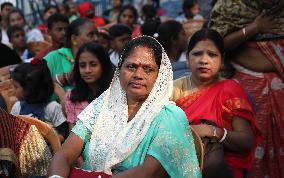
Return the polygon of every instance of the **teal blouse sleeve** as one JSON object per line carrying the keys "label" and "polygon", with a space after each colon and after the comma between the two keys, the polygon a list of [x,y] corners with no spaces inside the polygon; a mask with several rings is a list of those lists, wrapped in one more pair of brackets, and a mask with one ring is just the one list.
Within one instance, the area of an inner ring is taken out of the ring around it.
{"label": "teal blouse sleeve", "polygon": [[182,177],[185,178],[201,178],[201,175],[194,145],[194,141],[192,136],[190,127],[187,120],[186,116],[183,111],[179,108],[172,105],[171,107],[167,107],[165,114],[161,115],[162,118],[159,127],[155,136],[152,140],[149,147],[147,154],[152,156],[160,162],[163,167],[172,178]]}
{"label": "teal blouse sleeve", "polygon": [[85,143],[89,142],[90,140],[91,135],[91,131],[86,127],[84,125],[82,121],[78,120],[77,119],[76,125],[72,128],[72,132],[81,138],[84,142]]}

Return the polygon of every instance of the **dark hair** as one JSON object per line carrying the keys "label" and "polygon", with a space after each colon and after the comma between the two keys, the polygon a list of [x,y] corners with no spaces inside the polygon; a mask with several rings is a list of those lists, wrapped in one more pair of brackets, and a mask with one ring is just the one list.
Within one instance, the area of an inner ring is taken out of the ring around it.
{"label": "dark hair", "polygon": [[123,24],[116,24],[112,26],[109,29],[110,38],[113,39],[117,37],[119,37],[125,34],[129,34],[130,35],[132,34],[132,30],[127,25]]}
{"label": "dark hair", "polygon": [[24,19],[24,22],[26,22],[23,12],[19,9],[13,9],[8,15],[8,23],[10,26],[10,17],[13,13],[17,13],[21,15],[20,16]]}
{"label": "dark hair", "polygon": [[154,18],[156,16],[157,10],[153,5],[147,4],[142,6],[142,11],[145,15],[145,20],[152,18]]}
{"label": "dark hair", "polygon": [[58,22],[62,22],[68,24],[69,24],[69,20],[68,19],[65,15],[59,14],[54,14],[50,16],[47,20],[47,25],[48,29],[51,29],[53,25],[54,24]]}
{"label": "dark hair", "polygon": [[57,10],[58,14],[59,13],[59,9],[58,6],[54,5],[50,5],[46,7],[43,12],[45,13],[51,9],[53,8]]}
{"label": "dark hair", "polygon": [[154,54],[156,64],[160,67],[162,58],[162,54],[163,50],[161,46],[154,38],[146,36],[143,36],[133,39],[126,44],[123,51],[122,52],[121,56],[121,60],[118,65],[118,67],[120,70],[123,63],[125,60],[136,47],[141,47],[139,46],[146,47],[152,50]]}
{"label": "dark hair", "polygon": [[187,11],[185,10],[192,8],[195,4],[199,3],[195,0],[184,0],[183,5],[182,3],[182,7],[183,11]]}
{"label": "dark hair", "polygon": [[155,18],[147,19],[141,27],[141,31],[142,35],[153,36],[156,32],[157,34],[157,30],[161,23],[160,18],[156,17],[158,18]]}
{"label": "dark hair", "polygon": [[119,13],[117,21],[118,21],[119,24],[120,22],[120,17],[125,10],[131,10],[134,16],[134,23],[136,23],[138,18],[138,14],[137,9],[133,6],[129,4],[123,6],[122,7]]}
{"label": "dark hair", "polygon": [[12,35],[16,32],[21,31],[25,32],[23,28],[19,26],[15,25],[16,26],[12,26],[8,27],[7,34],[8,37],[11,41]]}
{"label": "dark hair", "polygon": [[27,63],[23,63],[18,65],[15,69],[12,74],[12,79],[18,82],[26,93],[28,94],[25,96],[25,101],[28,103],[32,104],[39,103],[47,103],[52,95],[54,91],[54,87],[51,75],[46,62],[45,60],[39,60],[37,64]]}
{"label": "dark hair", "polygon": [[5,2],[1,4],[1,12],[3,10],[5,6],[10,6],[14,7],[12,3],[10,2]]}
{"label": "dark hair", "polygon": [[86,18],[79,18],[75,20],[68,26],[66,34],[66,46],[67,48],[71,48],[72,46],[72,41],[71,39],[72,35],[79,35],[80,33],[80,27],[88,23],[93,23],[92,21]]}
{"label": "dark hair", "polygon": [[[88,100],[86,101],[90,102],[95,98],[102,94],[109,86],[111,82],[113,75],[113,71],[112,64],[111,62],[108,54],[101,45],[90,42],[85,44],[80,47],[78,51],[75,59],[74,72],[74,80],[75,86],[73,90],[71,91],[71,95],[70,99],[72,102],[79,101],[83,101]],[[94,96],[92,91],[85,81],[82,79],[79,70],[79,59],[82,53],[84,53],[85,52],[89,52],[96,56],[100,62],[100,63],[102,67],[102,75],[98,82],[98,90],[95,96]]]}
{"label": "dark hair", "polygon": [[195,47],[197,43],[203,40],[209,39],[210,40],[215,44],[222,56],[223,59],[225,52],[223,39],[221,35],[216,31],[212,29],[202,29],[193,34],[190,40],[188,45],[187,54]]}
{"label": "dark hair", "polygon": [[159,41],[166,51],[171,47],[173,40],[175,40],[180,32],[183,28],[182,24],[178,22],[173,20],[170,20],[165,22],[160,25],[157,31],[158,35],[157,40]]}

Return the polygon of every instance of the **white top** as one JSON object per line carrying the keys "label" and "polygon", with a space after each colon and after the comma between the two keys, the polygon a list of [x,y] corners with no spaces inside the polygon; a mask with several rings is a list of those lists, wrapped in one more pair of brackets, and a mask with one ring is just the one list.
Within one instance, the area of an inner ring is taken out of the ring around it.
{"label": "white top", "polygon": [[[181,23],[183,23],[187,21],[188,20],[190,20],[186,18],[184,14],[182,14],[178,16],[174,19],[177,21]],[[193,20],[204,20],[204,19],[201,15],[197,14],[197,15],[193,17]]]}
{"label": "white top", "polygon": [[[61,105],[54,101],[53,101],[49,103],[48,103],[44,110],[44,116],[45,122],[46,122],[53,123],[51,124],[55,127],[57,127],[60,125],[64,122],[66,121],[66,119],[63,113]],[[11,111],[10,114],[15,115],[19,115],[21,110],[21,108],[20,101],[17,101],[13,106]]]}
{"label": "white top", "polygon": [[115,65],[117,68],[119,61],[119,57],[120,59],[119,53],[118,53],[114,51],[110,54],[110,59],[113,65]]}

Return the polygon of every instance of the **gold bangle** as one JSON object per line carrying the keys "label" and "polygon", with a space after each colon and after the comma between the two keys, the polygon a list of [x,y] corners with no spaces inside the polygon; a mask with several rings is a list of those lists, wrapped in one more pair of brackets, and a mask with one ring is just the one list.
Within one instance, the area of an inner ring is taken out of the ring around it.
{"label": "gold bangle", "polygon": [[246,29],[245,26],[242,30],[243,35],[246,40],[247,38],[246,33]]}

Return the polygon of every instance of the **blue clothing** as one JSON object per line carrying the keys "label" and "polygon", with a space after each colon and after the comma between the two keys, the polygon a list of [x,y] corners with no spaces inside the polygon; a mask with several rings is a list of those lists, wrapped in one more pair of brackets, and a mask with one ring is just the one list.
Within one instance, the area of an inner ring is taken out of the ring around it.
{"label": "blue clothing", "polygon": [[[127,170],[140,165],[144,162],[146,155],[150,155],[160,162],[163,167],[170,177],[177,178],[201,178],[201,175],[196,154],[193,137],[192,138],[191,130],[184,112],[178,107],[173,104],[167,104],[155,118],[147,132],[147,133],[136,149],[127,159],[122,162],[119,166]],[[83,169],[90,169],[89,160],[89,150],[89,143],[92,132],[84,126],[82,121],[78,120],[75,126],[72,130],[72,132],[79,136],[86,144],[83,154],[86,159]]]}

